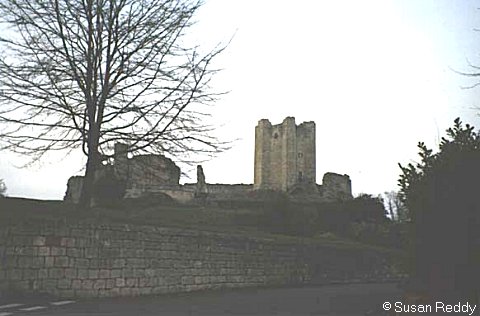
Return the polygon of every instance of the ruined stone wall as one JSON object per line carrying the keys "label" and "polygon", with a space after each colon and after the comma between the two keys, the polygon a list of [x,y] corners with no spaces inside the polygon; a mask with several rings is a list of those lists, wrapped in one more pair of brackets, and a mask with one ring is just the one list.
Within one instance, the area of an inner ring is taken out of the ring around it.
{"label": "ruined stone wall", "polygon": [[70,177],[67,183],[67,189],[64,198],[65,201],[69,201],[77,204],[80,199],[81,192],[83,183],[83,176],[73,176],[71,177]]}
{"label": "ruined stone wall", "polygon": [[[125,184],[125,198],[137,198],[143,195],[158,192],[163,188],[170,190],[176,191],[176,195],[180,195],[183,202],[190,193],[180,192],[183,189],[179,187],[180,173],[180,168],[170,159],[161,155],[141,155],[130,158],[127,157],[128,147],[124,144],[115,144],[115,158],[113,166],[109,165],[104,167],[98,171],[97,181],[106,175],[108,168],[113,168],[112,176]],[[66,201],[78,203],[81,191],[84,176],[73,176],[68,180],[66,193],[64,199]],[[148,190],[154,188],[153,192]]]}
{"label": "ruined stone wall", "polygon": [[321,282],[350,278],[367,278],[384,277],[393,271],[386,258],[377,252],[368,250],[325,247],[317,244],[308,244],[292,241],[279,241],[275,239],[180,229],[116,224],[78,224],[64,225],[35,223],[35,225],[22,225],[14,227],[0,228],[0,290],[18,290],[49,293],[63,297],[91,297],[124,296],[192,291],[206,289],[305,283],[312,279]]}
{"label": "ruined stone wall", "polygon": [[256,128],[255,146],[254,189],[263,189],[287,191],[300,183],[310,183],[314,184],[316,180],[315,159],[315,126],[314,122],[306,122],[296,126],[294,117],[288,117],[280,124],[272,126],[268,120],[260,120]]}
{"label": "ruined stone wall", "polygon": [[305,183],[316,184],[316,151],[315,128],[315,124],[312,122],[304,122],[298,126],[296,130],[297,146],[297,172],[298,182]]}
{"label": "ruined stone wall", "polygon": [[272,133],[272,126],[270,122],[265,119],[261,119],[255,129],[255,142],[254,175],[254,189],[259,189],[265,186],[270,186],[269,180],[271,176],[270,175],[271,168],[269,167],[270,159],[271,161],[270,154],[270,141]]}
{"label": "ruined stone wall", "polygon": [[322,184],[322,191],[323,191],[322,195],[325,200],[332,201],[339,200],[348,199],[352,198],[352,194],[351,181],[348,175],[342,175],[334,173],[325,173],[323,177]]}
{"label": "ruined stone wall", "polygon": [[207,184],[207,190],[208,194],[210,194],[220,197],[218,198],[223,198],[227,199],[230,198],[235,199],[233,198],[243,197],[247,196],[249,192],[253,189],[253,185],[249,184]]}
{"label": "ruined stone wall", "polygon": [[[187,189],[182,186],[181,186],[177,188],[172,188],[159,190],[159,192],[169,195],[172,198],[177,202],[179,203],[186,204],[190,203],[194,200],[196,196],[196,192],[194,188],[190,189]],[[152,190],[148,192],[150,192],[154,193],[155,191],[156,190]]]}
{"label": "ruined stone wall", "polygon": [[136,156],[126,161],[128,170],[128,176],[126,180],[128,187],[137,188],[142,188],[146,186],[165,186],[178,185],[180,177],[180,168],[170,159],[163,156],[151,155],[142,155],[140,156]]}
{"label": "ruined stone wall", "polygon": [[184,204],[194,203],[198,203],[199,193],[203,194],[205,199],[210,201],[221,200],[229,200],[248,199],[252,191],[253,185],[249,184],[210,184],[206,183],[202,192],[198,192],[198,187],[196,183],[188,183],[183,185],[161,186],[144,186],[143,191],[132,189],[128,189],[126,195],[127,198],[139,198],[146,193],[154,195],[158,193],[166,194],[173,198],[176,202]]}

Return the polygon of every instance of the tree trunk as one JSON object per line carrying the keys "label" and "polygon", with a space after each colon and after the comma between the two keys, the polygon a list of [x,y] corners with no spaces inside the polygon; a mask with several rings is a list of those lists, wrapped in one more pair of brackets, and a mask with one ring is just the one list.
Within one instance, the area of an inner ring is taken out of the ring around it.
{"label": "tree trunk", "polygon": [[97,168],[99,164],[95,156],[98,155],[90,154],[87,161],[86,169],[82,185],[81,193],[79,202],[78,206],[82,209],[87,209],[92,206],[93,190]]}
{"label": "tree trunk", "polygon": [[100,153],[99,155],[98,149],[99,133],[96,133],[91,127],[89,131],[88,146],[88,157],[87,161],[85,174],[82,185],[81,193],[79,201],[78,207],[82,209],[87,209],[92,206],[94,189],[95,182],[97,173],[101,164]]}

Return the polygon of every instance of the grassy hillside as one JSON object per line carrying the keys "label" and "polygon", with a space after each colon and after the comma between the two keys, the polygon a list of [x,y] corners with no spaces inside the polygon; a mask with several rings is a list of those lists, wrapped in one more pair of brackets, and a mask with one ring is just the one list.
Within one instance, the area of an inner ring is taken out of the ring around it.
{"label": "grassy hillside", "polygon": [[380,248],[374,246],[366,245],[350,240],[338,237],[326,232],[319,232],[308,238],[294,236],[288,236],[280,233],[272,234],[265,230],[265,218],[259,210],[237,209],[224,209],[208,207],[177,205],[170,205],[140,206],[130,205],[114,208],[96,208],[89,210],[78,210],[74,205],[60,201],[51,201],[16,198],[1,198],[0,203],[0,226],[8,226],[23,223],[38,225],[45,222],[64,223],[82,222],[87,223],[117,223],[198,229],[221,232],[229,232],[259,236],[267,236],[271,238],[278,238],[285,242],[296,241],[301,238],[303,242],[322,242],[339,247],[355,247]]}

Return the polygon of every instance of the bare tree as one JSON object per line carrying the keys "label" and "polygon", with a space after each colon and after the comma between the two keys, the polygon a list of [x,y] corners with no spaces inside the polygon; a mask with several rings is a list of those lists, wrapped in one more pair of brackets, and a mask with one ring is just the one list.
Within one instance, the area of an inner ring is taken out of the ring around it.
{"label": "bare tree", "polygon": [[197,47],[187,45],[184,32],[193,25],[192,19],[203,3],[196,0],[0,0],[0,19],[9,29],[2,33],[0,57],[0,145],[15,152],[29,155],[36,161],[49,151],[82,149],[87,159],[80,205],[88,206],[91,200],[95,173],[101,164],[112,157],[114,143],[118,141],[129,142],[129,151],[136,153],[165,153],[189,161],[189,153],[214,153],[222,150],[222,145],[211,134],[212,126],[203,122],[208,113],[203,106],[212,104],[218,94],[210,90],[209,83],[216,70],[211,68],[211,62],[225,47],[220,46],[202,55]]}
{"label": "bare tree", "polygon": [[399,196],[398,192],[392,191],[383,193],[385,207],[388,214],[393,221],[402,222],[407,222],[410,218],[408,210],[405,205],[401,200]]}

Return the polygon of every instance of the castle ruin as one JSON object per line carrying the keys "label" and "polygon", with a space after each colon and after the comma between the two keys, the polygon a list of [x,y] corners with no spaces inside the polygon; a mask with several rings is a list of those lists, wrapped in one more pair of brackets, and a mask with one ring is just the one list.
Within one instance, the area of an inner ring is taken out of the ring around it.
{"label": "castle ruin", "polygon": [[[127,157],[128,145],[117,143],[114,148],[115,152],[113,166],[108,167],[113,170],[113,176],[124,184],[125,193],[123,198],[138,198],[150,195],[161,194],[170,196],[174,200],[181,203],[240,201],[248,201],[255,200],[256,192],[275,191],[285,192],[290,195],[318,202],[341,200],[352,198],[350,176],[333,173],[326,173],[322,180],[322,185],[316,184],[316,165],[315,122],[306,122],[296,125],[294,117],[287,117],[281,124],[273,125],[266,119],[260,120],[255,130],[254,184],[210,184],[206,182],[205,175],[200,165],[197,169],[197,183],[179,184],[180,174],[180,168],[170,159],[162,155],[139,155],[131,158]],[[69,178],[65,200],[77,203],[80,195],[83,177],[77,176]]]}
{"label": "castle ruin", "polygon": [[316,185],[316,179],[315,130],[315,122],[305,122],[297,126],[293,117],[287,117],[281,124],[273,125],[266,119],[260,120],[255,130],[255,151],[254,174],[254,189],[263,189],[284,191],[288,192],[300,185]]}

